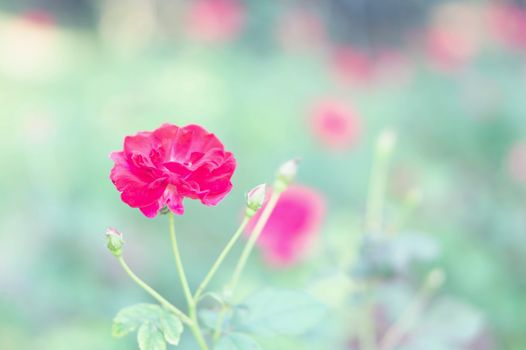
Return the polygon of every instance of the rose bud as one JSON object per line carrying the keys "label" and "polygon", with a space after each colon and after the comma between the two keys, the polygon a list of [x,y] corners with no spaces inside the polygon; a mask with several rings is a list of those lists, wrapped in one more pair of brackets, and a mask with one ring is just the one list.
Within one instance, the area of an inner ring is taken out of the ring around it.
{"label": "rose bud", "polygon": [[260,184],[252,189],[247,195],[247,203],[246,216],[251,217],[261,208],[265,200],[266,196],[267,188],[266,184]]}
{"label": "rose bud", "polygon": [[124,244],[123,236],[122,233],[113,228],[108,228],[106,232],[107,244],[107,246],[109,250],[114,256],[119,257],[121,256],[122,252],[122,247]]}
{"label": "rose bud", "polygon": [[278,170],[277,175],[276,181],[274,186],[277,191],[283,191],[294,179],[297,173],[299,161],[298,159],[292,159],[283,164]]}

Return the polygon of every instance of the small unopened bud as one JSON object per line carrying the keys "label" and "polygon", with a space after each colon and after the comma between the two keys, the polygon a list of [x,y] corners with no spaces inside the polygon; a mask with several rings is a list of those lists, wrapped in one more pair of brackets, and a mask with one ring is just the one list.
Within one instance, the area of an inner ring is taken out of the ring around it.
{"label": "small unopened bud", "polygon": [[265,200],[267,188],[266,184],[260,184],[252,189],[247,195],[247,204],[246,215],[251,218],[262,206]]}
{"label": "small unopened bud", "polygon": [[294,179],[297,173],[299,163],[299,159],[292,159],[283,164],[278,170],[275,184],[274,186],[276,191],[283,191]]}
{"label": "small unopened bud", "polygon": [[121,256],[122,252],[122,247],[124,244],[123,236],[120,232],[113,228],[108,228],[106,232],[107,244],[107,246],[110,251],[114,256],[119,257]]}

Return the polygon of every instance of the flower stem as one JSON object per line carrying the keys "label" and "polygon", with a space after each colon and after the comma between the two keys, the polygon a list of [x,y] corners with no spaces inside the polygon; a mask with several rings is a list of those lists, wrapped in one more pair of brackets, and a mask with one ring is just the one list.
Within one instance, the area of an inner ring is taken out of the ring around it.
{"label": "flower stem", "polygon": [[379,350],[387,350],[394,349],[404,337],[408,330],[418,319],[424,307],[437,289],[441,287],[445,279],[443,271],[439,269],[436,269],[430,272],[426,280],[413,301],[406,309],[399,318],[386,332],[380,343]]}
{"label": "flower stem", "polygon": [[196,311],[196,307],[194,304],[194,306],[190,308],[190,316],[193,322],[193,326],[190,326],[192,332],[201,350],[207,350],[209,349],[205,339],[204,338],[200,327],[198,321]]}
{"label": "flower stem", "polygon": [[168,301],[146,283],[137,276],[130,268],[122,257],[121,255],[118,259],[119,262],[125,271],[131,278],[135,282],[155,299],[163,306],[174,314],[186,324],[191,327],[193,325],[193,321],[189,317]]}
{"label": "flower stem", "polygon": [[254,247],[257,240],[261,234],[281,195],[282,191],[275,188],[269,200],[249,237],[247,244],[246,244],[239,260],[234,271],[231,281],[227,287],[227,291],[231,294],[233,294],[236,288],[239,281],[241,275],[245,267],[249,257]]}
{"label": "flower stem", "polygon": [[173,212],[168,214],[169,220],[169,225],[172,248],[177,269],[188,306],[190,318],[192,322],[190,326],[192,332],[201,350],[208,350],[208,346],[203,336],[198,322],[196,308],[196,304],[192,296],[182,262],[178,246],[175,231]]}
{"label": "flower stem", "polygon": [[[242,252],[241,256],[237,264],[232,277],[230,281],[225,288],[225,293],[229,296],[233,295],[245,266],[257,240],[271,215],[280,197],[286,186],[274,186],[274,190],[269,200],[250,235],[250,237]],[[218,316],[218,321],[215,329],[213,333],[213,341],[217,343],[222,331],[222,326],[226,311],[226,307],[224,304]]]}
{"label": "flower stem", "polygon": [[367,231],[374,231],[380,229],[382,225],[382,213],[384,205],[386,183],[387,181],[388,169],[390,157],[396,140],[396,137],[393,131],[387,130],[380,135],[377,142],[369,187],[365,225]]}
{"label": "flower stem", "polygon": [[[385,130],[380,135],[376,143],[375,152],[371,174],[367,203],[365,222],[365,235],[377,234],[383,225],[383,214],[389,163],[396,140],[396,134],[390,130]],[[377,346],[376,339],[376,329],[374,317],[374,304],[371,294],[371,281],[367,279],[364,283],[364,292],[365,300],[363,304],[363,325],[359,335],[361,349],[368,350],[376,350]]]}
{"label": "flower stem", "polygon": [[168,215],[169,219],[170,236],[171,238],[172,248],[176,265],[176,266],[185,297],[187,301],[189,307],[191,307],[193,303],[193,299],[186,276],[179,251],[175,231],[174,221],[174,217],[171,211]]}
{"label": "flower stem", "polygon": [[247,225],[251,217],[245,216],[238,229],[237,230],[228,242],[216,260],[208,273],[204,279],[199,286],[197,290],[194,295],[194,299],[197,304],[200,297],[209,283],[212,279],[222,263],[231,250],[232,248],[239,238]]}

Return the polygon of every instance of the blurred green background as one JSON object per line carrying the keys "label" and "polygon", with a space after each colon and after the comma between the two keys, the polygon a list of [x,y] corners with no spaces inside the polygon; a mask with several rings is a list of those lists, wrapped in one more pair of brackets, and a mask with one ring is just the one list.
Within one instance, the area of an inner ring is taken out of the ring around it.
{"label": "blurred green background", "polygon": [[[217,207],[211,208],[186,200],[186,214],[176,221],[191,285],[195,287],[239,222],[245,194],[252,186],[272,180],[276,168],[284,161],[297,156],[302,158],[298,181],[325,194],[329,207],[322,235],[325,239],[344,222],[359,225],[364,210],[375,139],[386,126],[396,130],[399,140],[389,176],[387,215],[395,222],[404,211],[407,195],[416,189],[423,198],[403,224],[438,240],[442,252],[438,263],[449,276],[443,292],[456,296],[484,314],[488,342],[469,349],[524,349],[526,345],[526,243],[526,69],[526,16],[521,3],[470,1],[249,1],[230,2],[202,13],[195,9],[207,1],[164,1],[160,0],[50,1],[0,1],[0,349],[133,349],[134,339],[111,339],[111,319],[122,306],[149,299],[127,279],[105,247],[104,231],[110,225],[125,233],[127,257],[137,273],[177,303],[183,303],[168,247],[167,218],[151,220],[122,203],[109,178],[109,152],[120,149],[124,136],[168,122],[180,125],[197,122],[216,134],[239,161],[231,194]],[[314,105],[329,98],[350,105],[362,121],[361,135],[351,146],[339,151],[326,147],[311,128],[310,111]],[[247,286],[302,284],[310,278],[317,259],[279,272],[265,266],[256,255],[245,278]],[[234,265],[230,258],[225,273]]]}

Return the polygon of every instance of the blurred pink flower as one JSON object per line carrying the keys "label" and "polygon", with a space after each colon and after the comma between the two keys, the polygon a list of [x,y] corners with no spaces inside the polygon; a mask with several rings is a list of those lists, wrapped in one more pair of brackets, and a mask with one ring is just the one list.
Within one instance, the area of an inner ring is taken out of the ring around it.
{"label": "blurred pink flower", "polygon": [[168,209],[178,215],[182,215],[184,211],[183,198],[199,199],[203,204],[211,206],[218,204],[230,191],[232,187],[230,180],[236,168],[236,162],[231,152],[224,151],[224,146],[216,136],[197,125],[191,125],[180,127],[170,124],[165,124],[153,131],[140,132],[133,136],[127,136],[124,141],[124,150],[111,153],[111,159],[116,163],[111,171],[110,177],[117,189],[121,194],[121,199],[131,207],[140,209],[143,214],[148,217],[155,217],[160,210],[166,205]]}
{"label": "blurred pink flower", "polygon": [[[321,223],[325,213],[325,205],[324,198],[316,191],[308,187],[297,185],[293,185],[284,191],[262,232],[257,243],[263,253],[263,257],[268,264],[275,267],[286,267],[297,263],[307,255],[315,239],[320,232]],[[266,205],[252,218],[247,227],[247,234],[250,234]]]}
{"label": "blurred pink flower", "polygon": [[505,4],[499,3],[501,4],[495,4],[489,8],[489,15],[490,27],[496,39],[508,46],[520,49],[526,49],[526,12],[518,6],[509,3]]}
{"label": "blurred pink flower", "polygon": [[349,46],[345,47],[340,47],[335,50],[332,55],[332,66],[338,78],[346,82],[357,82],[361,83],[369,81],[373,77],[374,69],[374,62],[367,54],[359,50]]}
{"label": "blurred pink flower", "polygon": [[429,56],[433,63],[439,68],[446,70],[450,70],[461,66],[467,63],[475,55],[475,50],[471,43],[457,33],[446,29],[438,28],[431,28],[427,35],[426,49]]}
{"label": "blurred pink flower", "polygon": [[244,25],[245,19],[245,10],[241,3],[235,0],[198,0],[191,3],[188,14],[188,22],[187,27],[191,36],[196,39],[207,42],[214,42],[221,43],[230,41],[236,38],[240,33]]}
{"label": "blurred pink flower", "polygon": [[426,49],[428,56],[435,67],[444,70],[449,71],[463,66],[474,58],[480,51],[486,40],[487,32],[486,9],[483,5],[473,2],[445,2],[437,7],[433,12],[431,23],[426,35]]}
{"label": "blurred pink flower", "polygon": [[507,161],[507,165],[508,171],[510,175],[514,180],[518,182],[526,185],[526,142],[520,142],[513,145],[509,152]]}
{"label": "blurred pink flower", "polygon": [[24,12],[21,16],[22,19],[36,26],[49,27],[55,25],[55,19],[53,15],[45,10],[35,9],[36,10],[31,10]]}
{"label": "blurred pink flower", "polygon": [[328,147],[335,150],[342,150],[357,143],[361,135],[362,127],[362,122],[358,114],[347,105],[336,101],[326,100],[315,105],[311,113],[311,129],[314,135],[324,144]]}

